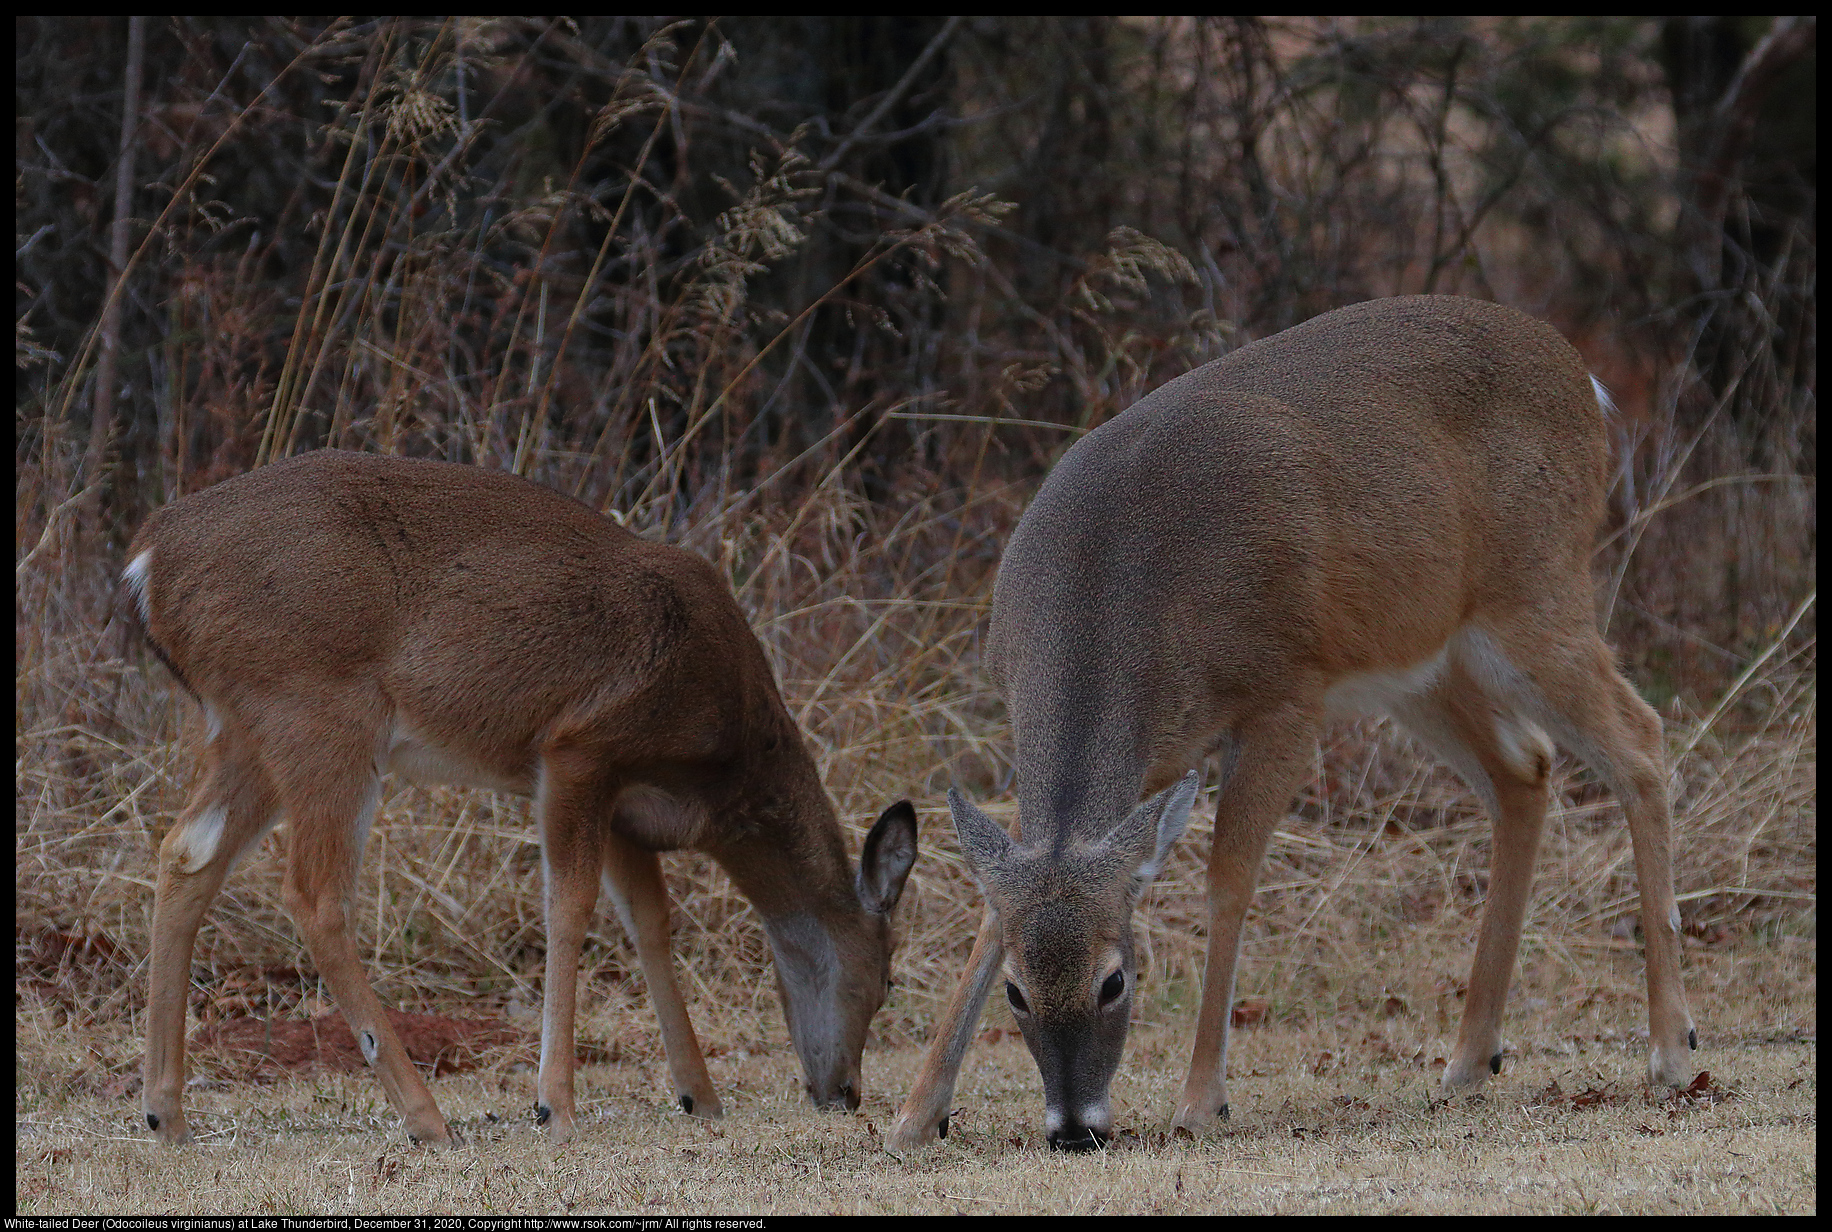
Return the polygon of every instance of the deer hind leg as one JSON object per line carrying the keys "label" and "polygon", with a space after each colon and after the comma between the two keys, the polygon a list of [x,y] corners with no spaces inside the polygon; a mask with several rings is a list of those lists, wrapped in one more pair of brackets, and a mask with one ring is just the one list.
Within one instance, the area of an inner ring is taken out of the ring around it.
{"label": "deer hind leg", "polygon": [[1476,1086],[1500,1071],[1503,1016],[1531,894],[1534,869],[1545,820],[1553,748],[1545,733],[1525,715],[1512,687],[1504,687],[1495,670],[1474,670],[1465,644],[1454,645],[1443,675],[1430,691],[1393,705],[1394,715],[1465,780],[1487,806],[1494,820],[1489,887],[1468,986],[1468,999],[1456,1049],[1441,1078],[1441,1092],[1447,1096]]}
{"label": "deer hind leg", "polygon": [[1232,734],[1237,750],[1234,767],[1221,787],[1208,869],[1209,903],[1209,939],[1202,997],[1188,1076],[1172,1122],[1172,1128],[1200,1134],[1229,1113],[1226,1079],[1228,1037],[1242,930],[1269,840],[1307,771],[1319,719],[1315,710],[1294,706],[1237,726]]}
{"label": "deer hind leg", "polygon": [[141,1108],[147,1125],[161,1141],[174,1145],[190,1138],[181,1100],[186,1077],[186,1008],[195,938],[204,915],[232,868],[278,821],[276,790],[238,731],[216,729],[204,749],[205,768],[181,816],[162,841],[154,911]]}
{"label": "deer hind leg", "polygon": [[604,835],[603,883],[625,929],[634,942],[660,1026],[677,1104],[687,1113],[709,1119],[722,1117],[722,1107],[712,1083],[675,977],[669,926],[670,902],[656,854],[633,843],[607,828]]}
{"label": "deer hind leg", "polygon": [[1639,884],[1645,941],[1650,1032],[1649,1080],[1655,1085],[1684,1086],[1692,1074],[1690,1051],[1697,1048],[1696,1030],[1686,1005],[1681,970],[1680,918],[1673,886],[1671,824],[1661,720],[1616,669],[1613,655],[1585,613],[1570,622],[1575,631],[1562,638],[1541,638],[1520,649],[1508,644],[1506,652],[1518,662],[1531,662],[1537,690],[1530,700],[1553,736],[1593,770],[1614,792],[1627,818]]}
{"label": "deer hind leg", "polygon": [[280,787],[288,820],[288,865],[283,887],[285,904],[368,1065],[372,1067],[413,1142],[439,1147],[451,1146],[452,1136],[438,1106],[399,1039],[365,973],[351,928],[349,911],[361,855],[379,803],[380,781],[373,740],[365,743],[350,734],[372,728],[339,715],[328,720],[287,722],[288,748],[267,758]]}
{"label": "deer hind leg", "polygon": [[1003,959],[1002,934],[998,916],[989,908],[984,914],[965,975],[941,1017],[914,1088],[901,1107],[887,1139],[887,1149],[896,1152],[913,1150],[947,1134],[950,1108],[960,1067]]}
{"label": "deer hind leg", "polygon": [[543,988],[542,1036],[535,1116],[554,1146],[570,1140],[575,1130],[574,1076],[577,975],[584,936],[596,906],[609,810],[605,805],[616,796],[595,773],[588,756],[572,750],[550,750],[543,758],[535,805],[541,835],[547,943]]}

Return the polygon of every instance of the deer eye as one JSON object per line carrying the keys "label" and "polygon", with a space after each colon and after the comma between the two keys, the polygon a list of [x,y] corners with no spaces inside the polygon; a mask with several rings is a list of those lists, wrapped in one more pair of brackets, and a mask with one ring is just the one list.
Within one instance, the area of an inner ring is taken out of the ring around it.
{"label": "deer eye", "polygon": [[1021,1013],[1028,1013],[1027,1003],[1016,985],[1008,981],[1006,985],[1007,998],[1013,1009]]}
{"label": "deer eye", "polygon": [[1125,982],[1123,971],[1117,969],[1106,978],[1100,989],[1100,997],[1102,1005],[1107,1005],[1117,1000],[1125,990]]}

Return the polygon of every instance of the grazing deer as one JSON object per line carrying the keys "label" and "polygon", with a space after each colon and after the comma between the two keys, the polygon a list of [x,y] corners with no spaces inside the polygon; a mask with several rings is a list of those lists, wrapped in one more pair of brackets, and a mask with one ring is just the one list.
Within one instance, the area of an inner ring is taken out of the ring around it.
{"label": "grazing deer", "polygon": [[857,1108],[866,1029],[887,992],[892,912],[916,855],[915,814],[906,801],[885,810],[866,838],[856,876],[835,813],[758,644],[725,583],[701,557],[631,535],[582,504],[514,475],[445,463],[326,451],[275,463],[180,500],[153,514],[132,543],[123,584],[150,646],[201,706],[203,772],[184,812],[162,842],[154,919],[142,1106],[148,1126],[166,1142],[184,1141],[185,1015],[191,957],[200,920],[233,865],[283,818],[288,822],[284,900],[360,1046],[415,1141],[447,1145],[450,1131],[368,984],[349,925],[354,876],[389,768],[417,783],[463,783],[532,795],[540,832],[548,940],[536,1115],[556,1143],[572,1135],[575,989],[580,947],[602,884],[635,944],[658,1015],[677,1101],[687,1113],[714,1118],[722,1112],[673,974],[668,928],[669,903],[656,852],[690,847],[713,855],[758,910],[773,952],[787,1024],[816,1105]]}
{"label": "grazing deer", "polygon": [[1589,559],[1604,510],[1607,454],[1600,398],[1578,355],[1554,330],[1505,306],[1430,295],[1372,301],[1325,314],[1174,380],[1069,448],[1023,516],[999,565],[987,654],[1015,726],[1020,839],[951,792],[953,824],[989,908],[963,978],[888,1142],[904,1150],[946,1133],[955,1077],[984,1000],[998,975],[1043,1079],[1049,1144],[1085,1150],[1110,1137],[1109,1085],[1121,1056],[1137,980],[1131,921],[1134,906],[1186,826],[1204,756],[1218,753],[1224,769],[1209,864],[1209,950],[1193,1057],[1172,1126],[1198,1132],[1227,1114],[1226,1044],[1242,926],[1269,838],[1301,782],[1326,715],[1384,710],[1458,771],[1495,816],[1491,881],[1459,1042],[1441,1084],[1451,1094],[1500,1071],[1501,1024],[1542,828],[1555,739],[1610,785],[1628,817],[1646,926],[1652,1081],[1683,1085],[1696,1036],[1683,997],[1660,720],[1621,676],[1597,630]]}

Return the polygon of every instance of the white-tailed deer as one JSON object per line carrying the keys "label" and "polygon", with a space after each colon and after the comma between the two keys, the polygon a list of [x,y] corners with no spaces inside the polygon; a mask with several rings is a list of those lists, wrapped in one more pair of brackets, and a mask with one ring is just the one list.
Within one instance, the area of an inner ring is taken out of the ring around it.
{"label": "white-tailed deer", "polygon": [[1683,1085],[1696,1036],[1683,999],[1660,720],[1619,674],[1597,630],[1589,559],[1604,510],[1607,452],[1600,396],[1577,353],[1551,328],[1506,307],[1454,297],[1405,297],[1364,303],[1320,316],[1174,380],[1069,448],[1021,519],[998,568],[987,653],[1015,729],[1020,839],[952,793],[953,823],[989,907],[971,959],[888,1142],[906,1150],[945,1132],[958,1067],[987,994],[998,975],[1042,1076],[1051,1146],[1092,1148],[1111,1134],[1108,1089],[1122,1052],[1135,986],[1133,907],[1185,828],[1203,758],[1218,753],[1224,770],[1209,861],[1209,951],[1191,1066],[1172,1124],[1196,1133],[1227,1114],[1226,1046],[1241,930],[1268,840],[1305,775],[1320,725],[1330,713],[1387,712],[1468,781],[1495,818],[1490,886],[1459,1041],[1441,1087],[1455,1093],[1500,1070],[1501,1024],[1547,804],[1554,739],[1608,783],[1628,816],[1645,923],[1652,1080]]}
{"label": "white-tailed deer", "polygon": [[773,951],[785,1017],[814,1102],[857,1108],[864,1037],[889,983],[890,918],[916,854],[915,814],[906,801],[887,809],[867,836],[855,876],[837,817],[760,648],[726,584],[701,557],[629,534],[584,505],[511,474],[443,463],[328,451],[279,462],[174,502],[151,516],[131,545],[123,583],[152,649],[200,704],[203,772],[183,813],[162,842],[155,908],[142,1105],[148,1126],[165,1141],[184,1141],[185,1002],[198,924],[234,864],[283,818],[287,823],[285,901],[326,983],[414,1140],[445,1145],[450,1131],[367,982],[349,926],[349,898],[386,769],[420,783],[459,782],[532,795],[541,838],[548,939],[536,1115],[556,1142],[572,1134],[576,967],[601,883],[634,941],[658,1016],[677,1101],[694,1116],[721,1112],[673,973],[668,902],[656,852],[687,847],[712,854],[757,909]]}

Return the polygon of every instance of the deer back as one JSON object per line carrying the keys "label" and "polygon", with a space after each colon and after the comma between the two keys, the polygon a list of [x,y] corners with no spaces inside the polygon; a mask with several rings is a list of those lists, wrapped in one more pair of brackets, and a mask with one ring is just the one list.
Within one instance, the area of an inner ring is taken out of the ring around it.
{"label": "deer back", "polygon": [[1207,735],[1231,727],[1240,699],[1275,695],[1298,684],[1399,669],[1428,655],[1476,608],[1529,602],[1546,581],[1583,571],[1602,510],[1607,452],[1597,401],[1579,355],[1551,328],[1506,307],[1453,297],[1421,296],[1368,302],[1326,314],[1176,378],[1073,445],[1050,473],[1010,541],[998,571],[989,640],[995,675],[1005,689],[1017,735],[1019,811],[1024,823],[1097,834],[1204,754]]}
{"label": "deer back", "polygon": [[654,765],[737,764],[765,746],[799,745],[760,649],[721,578],[694,553],[645,541],[569,498],[509,474],[434,462],[323,450],[268,466],[192,495],[153,514],[128,551],[145,582],[134,598],[149,638],[200,700],[251,716],[347,707],[356,692],[425,744],[478,769],[477,778],[526,791],[542,746],[574,739],[628,762]]}

